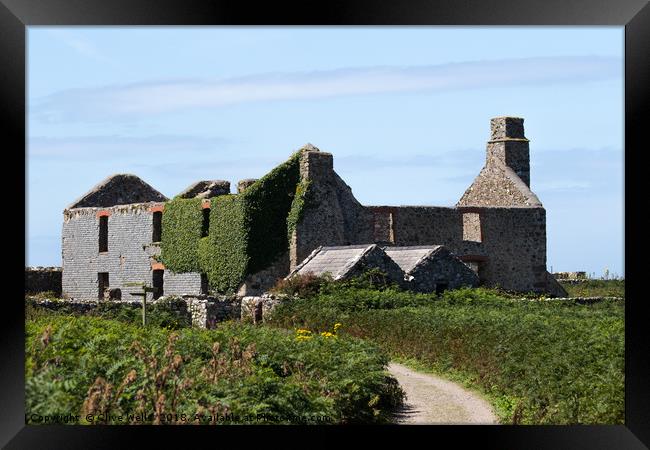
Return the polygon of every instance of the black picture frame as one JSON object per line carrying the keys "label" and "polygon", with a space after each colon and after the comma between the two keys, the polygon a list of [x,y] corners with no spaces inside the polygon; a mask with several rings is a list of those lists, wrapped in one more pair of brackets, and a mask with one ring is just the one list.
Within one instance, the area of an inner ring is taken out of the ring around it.
{"label": "black picture frame", "polygon": [[[25,186],[25,167],[26,121],[26,27],[36,25],[583,25],[625,25],[625,212],[625,258],[627,289],[631,294],[626,302],[626,363],[625,426],[485,426],[379,427],[358,430],[368,441],[393,436],[402,439],[415,432],[422,439],[402,441],[408,443],[438,443],[451,438],[456,446],[475,439],[482,448],[501,448],[641,449],[650,444],[650,367],[647,349],[649,340],[640,287],[643,265],[635,264],[635,255],[642,255],[642,245],[628,246],[627,242],[640,242],[646,220],[633,220],[637,197],[643,195],[643,165],[632,163],[645,150],[643,136],[650,81],[650,7],[645,0],[521,0],[409,1],[333,0],[317,4],[309,2],[263,3],[229,0],[0,0],[0,86],[2,123],[5,155],[16,154],[24,167],[6,170],[4,181],[11,175],[11,184],[5,186],[6,202],[15,203],[11,195],[21,183]],[[123,440],[135,447],[135,438],[146,434],[149,448],[159,442],[188,444],[204,437],[218,446],[228,436],[246,442],[257,435],[267,442],[275,440],[280,445],[298,441],[304,445],[324,439],[340,440],[349,427],[309,428],[307,441],[281,438],[278,433],[295,432],[295,427],[180,427],[111,427],[26,426],[24,415],[24,306],[11,289],[5,295],[3,309],[6,324],[2,328],[2,369],[0,373],[3,395],[0,423],[0,443],[7,448],[114,448]],[[25,227],[16,209],[9,206],[12,226],[19,228],[12,235],[25,235]],[[5,263],[10,255],[16,278],[20,275],[16,254],[5,251]]]}

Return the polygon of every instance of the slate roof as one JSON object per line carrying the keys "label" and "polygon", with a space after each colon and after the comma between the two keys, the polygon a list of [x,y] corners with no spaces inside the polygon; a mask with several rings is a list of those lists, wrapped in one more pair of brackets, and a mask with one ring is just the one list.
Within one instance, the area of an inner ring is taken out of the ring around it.
{"label": "slate roof", "polygon": [[330,247],[319,247],[312,252],[290,275],[297,274],[305,274],[311,272],[315,275],[319,276],[329,272],[335,280],[340,279],[350,272],[366,253],[373,249],[376,245],[375,244],[367,245],[363,245],[342,246]]}
{"label": "slate roof", "polygon": [[439,245],[433,245],[431,246],[409,246],[393,247],[389,246],[383,248],[384,252],[399,265],[402,270],[407,274],[417,267],[418,264],[426,258],[439,250],[443,246]]}

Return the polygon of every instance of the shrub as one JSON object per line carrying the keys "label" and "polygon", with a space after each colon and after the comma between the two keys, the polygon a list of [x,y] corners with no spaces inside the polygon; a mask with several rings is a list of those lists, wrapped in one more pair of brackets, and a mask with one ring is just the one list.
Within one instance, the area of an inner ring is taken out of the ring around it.
{"label": "shrub", "polygon": [[332,282],[332,277],[328,275],[320,276],[316,276],[312,272],[305,274],[297,274],[287,279],[280,279],[272,289],[269,291],[276,294],[285,294],[291,296],[296,296],[302,298],[308,298],[318,294],[324,285]]}
{"label": "shrub", "polygon": [[348,336],[333,338],[318,335],[306,341],[296,341],[294,332],[225,322],[216,330],[185,329],[173,331],[155,327],[141,327],[96,317],[49,316],[28,322],[26,328],[26,409],[28,420],[35,415],[81,414],[80,423],[85,421],[85,414],[111,414],[107,423],[121,423],[116,416],[133,417],[140,415],[142,423],[207,423],[210,416],[223,420],[226,413],[237,423],[246,422],[246,416],[252,417],[251,423],[314,423],[314,418],[326,416],[334,423],[358,423],[381,422],[388,420],[391,407],[401,401],[403,393],[383,369],[388,359],[376,346]]}

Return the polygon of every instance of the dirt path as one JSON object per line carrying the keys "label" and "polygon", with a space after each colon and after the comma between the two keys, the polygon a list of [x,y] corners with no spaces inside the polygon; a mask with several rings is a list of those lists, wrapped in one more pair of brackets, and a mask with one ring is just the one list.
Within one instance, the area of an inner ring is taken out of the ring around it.
{"label": "dirt path", "polygon": [[490,405],[484,400],[473,393],[454,383],[432,375],[416,372],[400,364],[390,363],[388,367],[389,372],[396,378],[407,396],[404,407],[399,410],[396,415],[396,423],[401,424],[496,424],[497,420]]}

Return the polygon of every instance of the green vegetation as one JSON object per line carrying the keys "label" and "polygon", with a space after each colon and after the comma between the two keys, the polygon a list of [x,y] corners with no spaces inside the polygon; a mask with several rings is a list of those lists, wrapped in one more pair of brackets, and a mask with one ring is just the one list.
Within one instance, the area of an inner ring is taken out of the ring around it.
{"label": "green vegetation", "polygon": [[531,424],[571,424],[580,423],[621,424],[624,419],[624,309],[622,301],[607,301],[585,306],[571,301],[516,300],[499,291],[483,289],[463,289],[445,292],[442,296],[408,293],[389,287],[379,290],[360,283],[355,286],[326,282],[321,284],[319,293],[285,303],[275,310],[271,323],[279,327],[305,327],[315,330],[326,330],[339,321],[342,325],[341,332],[374,342],[396,359],[459,380],[483,392],[493,402],[502,423]]}
{"label": "green vegetation", "polygon": [[302,219],[305,208],[309,207],[311,199],[309,195],[310,193],[309,186],[310,188],[310,180],[301,180],[296,186],[295,194],[287,220],[287,239],[290,241],[295,228]]}
{"label": "green vegetation", "polygon": [[38,422],[38,416],[74,414],[80,416],[73,422],[90,423],[87,417],[106,418],[108,423],[119,424],[127,422],[156,423],[358,423],[386,422],[390,409],[400,402],[403,395],[395,380],[385,374],[386,356],[372,344],[347,336],[336,336],[336,327],[322,335],[303,330],[291,331],[243,325],[232,322],[221,324],[216,330],[200,330],[189,328],[174,331],[154,326],[143,327],[99,317],[80,317],[51,314],[43,314],[26,323],[26,412],[29,423]]}
{"label": "green vegetation", "polygon": [[162,259],[168,269],[178,272],[202,272],[207,274],[210,287],[219,292],[232,292],[238,287],[247,275],[266,268],[288,251],[290,234],[300,220],[307,203],[309,183],[300,181],[299,157],[301,152],[296,152],[285,162],[254,183],[241,194],[225,195],[212,199],[210,216],[209,235],[201,239],[202,212],[200,199],[174,199],[166,204],[163,216]]}
{"label": "green vegetation", "polygon": [[588,280],[578,283],[560,283],[566,290],[570,297],[625,297],[625,280]]}
{"label": "green vegetation", "polygon": [[201,268],[199,264],[198,251],[198,242],[201,237],[203,218],[201,205],[203,200],[199,198],[186,199],[182,198],[174,198],[165,204],[164,214],[162,214],[162,234],[161,259],[165,266],[177,273],[184,272],[200,272]]}
{"label": "green vegetation", "polygon": [[[138,325],[142,323],[142,308],[140,304],[127,305],[110,302],[101,302],[95,307],[82,312],[77,308],[71,307],[61,300],[57,301],[51,308],[47,308],[34,301],[37,297],[27,298],[25,312],[27,321],[39,320],[41,318],[56,316],[86,316],[114,320],[130,324]],[[175,330],[191,326],[191,319],[189,315],[180,313],[179,308],[175,308],[171,301],[165,302],[158,302],[147,305],[147,323],[151,326]]]}
{"label": "green vegetation", "polygon": [[220,292],[229,292],[235,290],[248,273],[251,258],[247,252],[249,245],[250,216],[246,214],[247,207],[246,198],[239,195],[219,196],[213,200],[210,216],[210,231],[208,236],[202,239],[199,244],[199,257],[201,266],[207,275],[210,287]]}

